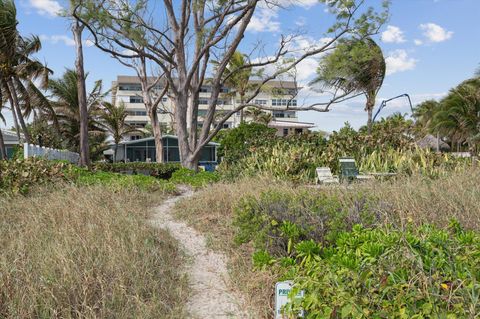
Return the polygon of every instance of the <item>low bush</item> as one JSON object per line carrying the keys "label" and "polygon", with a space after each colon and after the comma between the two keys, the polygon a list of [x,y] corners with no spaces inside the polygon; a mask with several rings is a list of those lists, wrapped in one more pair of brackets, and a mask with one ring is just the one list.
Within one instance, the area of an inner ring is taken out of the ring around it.
{"label": "low bush", "polygon": [[122,162],[118,162],[116,163],[94,163],[93,169],[99,171],[121,173],[137,174],[141,174],[150,175],[162,179],[169,179],[175,171],[181,168],[181,165],[177,163],[157,163],[135,162],[130,162],[126,163]]}
{"label": "low bush", "polygon": [[26,194],[33,185],[44,185],[56,181],[64,181],[68,180],[68,176],[65,174],[65,170],[69,168],[70,165],[64,162],[54,161],[48,161],[34,158],[30,158],[25,160],[21,159],[6,161],[0,161],[0,193],[15,193]]}
{"label": "low bush", "polygon": [[191,186],[194,188],[198,188],[220,181],[220,176],[215,172],[201,171],[197,172],[185,168],[181,168],[173,172],[170,182],[177,184],[183,184]]}
{"label": "low bush", "polygon": [[314,249],[301,249],[305,242],[297,244],[297,266],[292,266],[296,287],[294,293],[304,289],[305,293],[304,298],[295,300],[288,308],[290,314],[298,313],[301,308],[306,311],[306,318],[474,318],[480,313],[480,273],[478,269],[478,261],[480,257],[480,237],[478,232],[462,230],[458,223],[453,223],[450,229],[442,230],[430,225],[425,225],[419,228],[409,227],[403,231],[390,228],[367,229],[357,225],[351,231],[340,234],[333,245]]}
{"label": "low bush", "polygon": [[116,173],[99,171],[89,171],[66,162],[56,161],[50,161],[42,159],[33,158],[29,158],[25,160],[0,161],[0,193],[9,194],[27,194],[32,187],[36,187],[48,184],[61,183],[72,183],[80,186],[101,185],[113,190],[117,190],[122,188],[152,191],[175,192],[175,187],[172,183],[149,176],[139,175],[125,175]]}
{"label": "low bush", "polygon": [[183,305],[188,289],[188,282],[180,270],[185,261],[176,241],[164,230],[153,228],[144,221],[151,212],[150,207],[163,199],[134,189],[112,191],[102,186],[78,187],[67,185],[60,190],[53,190],[49,187],[42,188],[30,196],[0,197],[0,245],[2,251],[0,255],[0,318],[10,319],[19,318],[182,318],[186,316]]}
{"label": "low bush", "polygon": [[175,186],[170,182],[157,179],[151,176],[139,175],[127,175],[123,174],[99,171],[94,171],[94,172],[79,168],[71,168],[69,176],[70,176],[72,181],[77,185],[82,186],[101,185],[112,190],[127,189],[137,189],[150,192],[157,191],[161,191],[169,193],[175,192]]}
{"label": "low bush", "polygon": [[369,209],[369,199],[363,196],[356,198],[353,208],[344,207],[338,198],[324,194],[316,194],[306,191],[295,192],[295,193],[270,190],[261,193],[259,198],[250,196],[242,198],[235,209],[236,217],[233,224],[237,229],[236,242],[241,243],[253,242],[255,248],[276,257],[288,257],[292,252],[293,246],[298,242],[306,240],[313,240],[325,245],[335,240],[338,233],[352,228],[355,224],[360,223],[370,226],[379,220]]}
{"label": "low bush", "polygon": [[[266,190],[258,196],[246,196],[236,204],[233,226],[237,229],[235,238],[238,244],[252,243],[256,253],[251,254],[255,269],[272,269],[279,279],[295,280],[296,286],[293,295],[300,289],[305,291],[305,298],[292,301],[288,314],[293,315],[301,309],[305,310],[308,318],[471,318],[479,312],[480,274],[477,270],[480,256],[480,232],[473,230],[464,230],[457,221],[446,224],[439,219],[440,227],[418,220],[414,222],[414,216],[396,212],[390,198],[378,197],[377,193],[368,196],[367,188],[360,187],[353,193],[339,192],[340,188],[320,193],[311,190],[279,191]],[[468,226],[477,225],[474,218]],[[453,216],[445,211],[440,213],[446,216]]]}

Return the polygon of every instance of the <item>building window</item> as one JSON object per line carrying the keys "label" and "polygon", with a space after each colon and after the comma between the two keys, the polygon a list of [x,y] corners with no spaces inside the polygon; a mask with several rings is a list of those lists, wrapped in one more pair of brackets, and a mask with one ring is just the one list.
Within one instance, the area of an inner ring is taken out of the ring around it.
{"label": "building window", "polygon": [[296,118],[296,112],[292,111],[273,111],[273,114],[272,114],[274,118]]}
{"label": "building window", "polygon": [[208,105],[209,103],[208,99],[199,99],[199,104],[202,105]]}
{"label": "building window", "polygon": [[200,88],[200,92],[203,93],[207,93],[211,92],[211,87],[209,86],[203,86]]}
{"label": "building window", "polygon": [[283,136],[287,136],[289,132],[289,129],[288,128],[284,128],[283,131]]}
{"label": "building window", "polygon": [[127,115],[128,114],[132,116],[146,116],[147,114],[147,112],[145,111],[127,111]]}
{"label": "building window", "polygon": [[302,134],[303,133],[303,129],[296,128],[295,131],[296,134]]}
{"label": "building window", "polygon": [[143,103],[143,98],[138,96],[130,96],[130,103]]}
{"label": "building window", "polygon": [[128,83],[122,83],[118,85],[119,89],[119,90],[126,91],[141,91],[141,86],[140,84]]}
{"label": "building window", "polygon": [[140,135],[133,135],[132,137],[131,135],[131,140],[138,140],[142,138],[142,136]]}
{"label": "building window", "polygon": [[162,102],[167,102],[168,98],[167,97],[163,97],[162,100]]}
{"label": "building window", "polygon": [[272,106],[297,106],[297,100],[295,99],[289,100],[291,99],[272,99]]}
{"label": "building window", "polygon": [[258,99],[254,101],[254,104],[261,105],[267,105],[267,100],[259,99]]}
{"label": "building window", "polygon": [[230,126],[228,123],[224,123],[223,126],[224,129],[228,129]]}

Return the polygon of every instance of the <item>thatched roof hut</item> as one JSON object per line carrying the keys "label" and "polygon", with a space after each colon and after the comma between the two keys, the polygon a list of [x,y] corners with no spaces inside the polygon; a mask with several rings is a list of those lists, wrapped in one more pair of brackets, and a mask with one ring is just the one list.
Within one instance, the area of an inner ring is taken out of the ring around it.
{"label": "thatched roof hut", "polygon": [[450,146],[445,142],[440,139],[436,140],[438,139],[434,136],[432,135],[428,135],[423,138],[416,141],[416,145],[421,148],[424,149],[430,149],[436,151],[437,149],[437,144],[439,147],[441,152],[442,151],[450,151]]}

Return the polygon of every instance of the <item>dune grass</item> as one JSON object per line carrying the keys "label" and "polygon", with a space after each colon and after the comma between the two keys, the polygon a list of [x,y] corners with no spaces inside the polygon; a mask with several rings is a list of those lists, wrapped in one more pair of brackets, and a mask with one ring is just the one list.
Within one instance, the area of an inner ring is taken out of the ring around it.
{"label": "dune grass", "polygon": [[185,318],[183,305],[187,292],[187,279],[180,273],[183,257],[175,241],[166,231],[154,229],[145,222],[153,204],[161,202],[162,196],[130,189],[113,191],[100,186],[83,187],[65,186],[64,190],[39,189],[27,197],[21,196],[0,198],[0,246],[2,250],[0,257],[0,318]]}
{"label": "dune grass", "polygon": [[274,284],[278,277],[271,269],[261,270],[254,270],[252,260],[253,247],[249,244],[235,245],[234,240],[236,230],[232,224],[234,217],[234,209],[241,199],[250,196],[258,198],[263,191],[274,191],[279,193],[294,194],[305,192],[313,194],[325,194],[336,197],[345,209],[358,210],[359,200],[365,198],[369,200],[370,209],[378,215],[381,222],[396,225],[400,228],[407,223],[415,223],[419,225],[426,222],[435,224],[440,227],[446,227],[453,218],[457,220],[467,229],[480,230],[480,183],[480,169],[476,168],[465,172],[454,172],[438,179],[432,179],[421,176],[402,177],[394,180],[345,185],[320,187],[309,187],[280,182],[274,182],[270,179],[261,178],[240,180],[234,183],[218,183],[200,191],[195,196],[178,204],[176,208],[176,214],[197,229],[207,234],[212,248],[225,251],[229,257],[229,266],[234,286],[241,288],[252,311],[256,312],[256,318],[271,318],[273,313],[272,309]]}

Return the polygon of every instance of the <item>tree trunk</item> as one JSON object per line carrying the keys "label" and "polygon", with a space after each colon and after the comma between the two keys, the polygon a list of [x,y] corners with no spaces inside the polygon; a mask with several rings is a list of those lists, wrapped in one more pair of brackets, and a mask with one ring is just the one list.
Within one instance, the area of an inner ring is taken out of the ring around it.
{"label": "tree trunk", "polygon": [[0,160],[6,160],[7,158],[6,148],[1,130],[0,131]]}
{"label": "tree trunk", "polygon": [[86,91],[85,78],[83,59],[83,55],[82,34],[83,28],[78,21],[75,21],[72,28],[76,49],[76,59],[75,64],[77,76],[77,82],[80,128],[80,160],[79,165],[88,167],[90,164],[89,143],[88,138],[88,115]]}
{"label": "tree trunk", "polygon": [[367,123],[368,131],[368,135],[370,135],[372,131],[373,121],[373,110],[375,103],[375,98],[371,97],[367,97],[366,109],[368,118]]}
{"label": "tree trunk", "polygon": [[163,148],[162,133],[160,123],[158,117],[158,112],[157,114],[156,109],[154,110],[149,110],[149,115],[152,127],[154,139],[155,140],[156,160],[157,163],[162,163],[164,162],[163,155]]}
{"label": "tree trunk", "polygon": [[[116,163],[117,159],[118,143],[115,143],[114,150],[114,154],[113,163]],[[126,156],[126,155],[127,154],[123,155]]]}
{"label": "tree trunk", "polygon": [[17,97],[15,88],[13,83],[10,78],[7,82],[7,84],[9,91],[12,103],[13,103],[12,108],[13,109],[14,108],[24,135],[25,142],[29,144],[31,143],[31,139],[23,116],[21,112],[20,106]]}
{"label": "tree trunk", "polygon": [[186,168],[198,171],[198,155],[196,158],[190,148],[187,126],[187,121],[188,102],[188,98],[187,94],[183,92],[179,92],[175,100],[175,110],[176,132],[178,137],[178,141],[180,157],[181,165]]}
{"label": "tree trunk", "polygon": [[13,105],[13,100],[8,91],[8,96],[9,102],[11,106],[12,114],[13,119],[15,128],[16,130],[17,137],[20,143],[21,140],[20,129],[18,122],[18,119],[16,113],[15,108]]}

